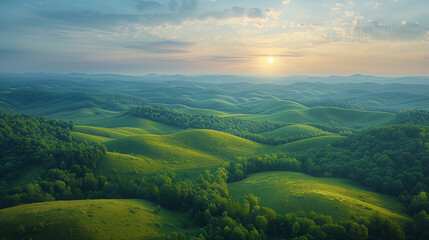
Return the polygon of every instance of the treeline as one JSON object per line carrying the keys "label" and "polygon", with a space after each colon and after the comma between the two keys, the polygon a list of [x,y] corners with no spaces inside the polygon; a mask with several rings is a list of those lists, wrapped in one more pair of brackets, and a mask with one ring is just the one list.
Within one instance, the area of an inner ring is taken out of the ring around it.
{"label": "treeline", "polygon": [[175,110],[152,106],[133,107],[129,112],[131,115],[165,123],[171,125],[186,129],[187,128],[210,129],[221,131],[239,132],[240,131],[257,134],[264,132],[271,131],[286,125],[280,122],[266,121],[250,121],[229,117],[219,117],[211,115],[201,114],[187,114]]}
{"label": "treeline", "polygon": [[[71,123],[31,116],[21,115],[2,115],[0,119],[0,207],[7,207],[23,203],[46,201],[57,199],[81,199],[90,195],[90,191],[101,190],[105,181],[105,177],[94,178],[93,172],[98,162],[106,151],[105,145],[96,145],[90,146],[85,144],[74,142],[70,135],[72,127]],[[10,184],[32,169],[41,169],[42,173],[39,178],[23,186]]]}
{"label": "treeline", "polygon": [[[196,99],[181,97],[171,97],[175,94],[177,94],[177,88],[175,88],[173,93],[168,92],[162,97],[148,97],[148,100],[153,103],[170,104],[180,104],[195,108],[200,108],[217,110],[221,111],[234,112],[240,109],[234,104],[224,100],[218,99],[196,100]],[[178,95],[186,95],[190,93],[183,92]]]}
{"label": "treeline", "polygon": [[[117,194],[122,194],[127,197],[148,199],[158,202],[161,206],[175,210],[189,211],[196,225],[202,227],[200,233],[193,237],[175,233],[169,236],[169,239],[277,239],[393,239],[405,239],[405,235],[399,224],[379,215],[375,215],[368,219],[352,219],[346,222],[336,222],[329,216],[312,212],[308,213],[301,211],[294,213],[280,214],[269,208],[260,206],[257,197],[250,193],[240,200],[230,198],[226,181],[238,171],[244,169],[249,173],[254,171],[273,170],[280,166],[285,170],[291,170],[300,166],[294,159],[286,157],[286,155],[270,155],[278,160],[271,160],[266,165],[262,159],[239,159],[234,163],[227,164],[230,170],[220,167],[213,173],[206,171],[200,175],[196,182],[186,181],[178,181],[173,174],[159,174],[119,183]],[[240,168],[239,164],[247,162],[245,168]],[[159,208],[155,208],[155,212],[161,211]],[[257,166],[264,166],[258,170]]]}
{"label": "treeline", "polygon": [[245,120],[229,117],[221,117],[203,114],[187,114],[175,110],[152,106],[143,106],[141,107],[135,107],[129,110],[129,114],[133,116],[144,118],[185,129],[189,128],[204,129],[211,129],[224,132],[260,143],[274,145],[283,144],[307,138],[309,136],[299,135],[285,138],[275,137],[263,137],[260,133],[271,131],[287,125],[285,123],[272,121],[257,121]]}
{"label": "treeline", "polygon": [[409,124],[422,125],[429,126],[429,111],[419,110],[402,110],[404,111],[399,111],[396,115],[394,122],[400,124]]}
{"label": "treeline", "polygon": [[260,172],[269,171],[301,171],[301,162],[295,159],[290,157],[285,153],[274,153],[270,154],[266,154],[261,156],[239,157],[236,158],[224,163],[223,165],[228,171],[228,181],[233,182],[241,180],[245,178],[249,174]]}
{"label": "treeline", "polygon": [[[202,228],[195,238],[175,233],[168,237],[172,239],[351,239],[405,239],[405,231],[410,239],[425,239],[429,226],[429,216],[426,211],[428,196],[424,191],[424,182],[427,178],[427,157],[428,127],[399,125],[395,126],[374,128],[354,135],[332,147],[300,154],[293,158],[284,153],[271,154],[234,159],[225,163],[213,173],[206,171],[195,181],[181,181],[172,173],[141,176],[135,179],[108,179],[102,176],[95,177],[93,171],[99,158],[106,149],[102,146],[94,146],[80,145],[83,149],[90,148],[98,149],[99,155],[91,156],[95,165],[87,165],[85,161],[76,161],[80,156],[75,156],[70,163],[62,158],[53,160],[39,178],[23,187],[9,187],[3,179],[0,189],[2,207],[12,206],[16,204],[61,199],[104,198],[140,198],[155,201],[162,206],[170,209],[190,212],[195,224]],[[416,181],[423,181],[415,191],[416,195],[410,200],[411,213],[418,212],[414,217],[416,222],[403,229],[396,223],[379,215],[375,215],[368,219],[352,219],[346,222],[335,222],[332,217],[320,214],[303,212],[280,214],[269,208],[259,206],[258,198],[250,194],[239,200],[230,198],[227,182],[242,180],[247,174],[273,170],[305,171],[314,175],[348,177],[359,182],[356,174],[360,173],[364,183],[369,179],[380,177],[382,181],[391,178],[396,182],[397,173],[411,173],[405,178],[410,182],[402,182],[405,191]],[[26,116],[3,116],[1,124],[2,140],[12,138],[29,138],[36,142],[45,138],[58,143],[71,143],[71,146],[77,146],[68,135],[72,124]],[[382,155],[389,157],[393,161],[387,161]],[[161,208],[154,208],[155,213]],[[14,153],[19,155],[19,150]]]}
{"label": "treeline", "polygon": [[376,127],[354,134],[346,139],[340,141],[332,146],[328,146],[322,149],[303,152],[294,156],[302,162],[302,170],[314,176],[335,177],[348,178],[353,180],[378,192],[384,193],[399,197],[409,209],[410,214],[415,214],[422,210],[429,211],[429,201],[427,196],[424,192],[429,192],[429,127],[412,125],[395,125],[391,126]]}
{"label": "treeline", "polygon": [[353,134],[354,130],[347,128],[343,128],[338,125],[340,124],[336,122],[332,120],[328,122],[323,124],[309,124],[307,125],[312,126],[328,132],[335,133],[345,136],[347,136]]}

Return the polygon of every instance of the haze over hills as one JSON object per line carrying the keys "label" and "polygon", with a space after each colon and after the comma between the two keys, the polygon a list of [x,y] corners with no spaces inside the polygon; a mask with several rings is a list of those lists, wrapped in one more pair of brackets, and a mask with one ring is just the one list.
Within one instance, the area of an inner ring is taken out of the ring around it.
{"label": "haze over hills", "polygon": [[[211,80],[210,76],[195,76],[181,79],[175,75],[169,76],[148,75],[140,77],[120,75],[52,74],[0,74],[1,87],[0,102],[3,106],[25,110],[25,107],[34,109],[32,96],[37,97],[40,105],[45,101],[63,102],[78,108],[87,105],[115,111],[125,109],[132,105],[142,105],[144,101],[173,108],[201,108],[231,112],[239,112],[241,108],[250,102],[272,99],[279,100],[292,100],[308,106],[329,106],[367,110],[396,111],[404,109],[429,109],[427,92],[429,92],[429,77],[385,78],[390,80],[378,83],[375,77],[350,76],[345,79],[358,79],[354,81],[343,80],[338,84],[331,84],[331,77],[324,77],[325,81],[300,80],[286,85],[277,83],[263,81],[258,83],[251,78],[240,76],[233,76],[236,81],[226,80],[227,83]],[[107,94],[118,94],[122,96],[108,96],[116,100],[100,104],[98,99],[107,98]],[[76,92],[88,92],[86,96]],[[409,79],[421,79],[418,81],[413,81]],[[67,103],[67,99],[75,102]],[[45,111],[48,109],[41,109],[37,111]],[[223,79],[222,74],[218,79]],[[34,92],[37,88],[40,92]],[[59,112],[55,108],[54,112]]]}
{"label": "haze over hills", "polygon": [[334,75],[328,76],[308,76],[302,75],[280,76],[263,76],[241,75],[204,74],[186,74],[170,75],[151,73],[143,75],[100,74],[74,73],[12,73],[0,72],[0,79],[13,79],[21,81],[30,80],[55,80],[60,78],[70,80],[84,79],[101,80],[153,81],[160,82],[173,81],[178,82],[183,81],[188,82],[211,83],[219,83],[217,84],[248,82],[261,84],[265,83],[278,84],[290,84],[300,82],[306,82],[317,83],[315,82],[336,84],[341,83],[375,83],[382,84],[391,83],[414,84],[429,84],[429,76],[412,76],[390,77],[357,74],[346,76],[338,76]]}
{"label": "haze over hills", "polygon": [[[280,237],[313,236],[329,236],[333,239],[344,239],[359,230],[373,237],[398,236],[424,236],[426,229],[417,227],[428,216],[424,213],[429,183],[425,175],[427,171],[428,127],[416,125],[429,125],[429,85],[404,83],[358,82],[366,76],[351,76],[357,83],[334,83],[329,81],[284,83],[277,81],[259,83],[251,77],[233,76],[165,76],[152,74],[140,77],[104,74],[99,75],[77,74],[3,74],[0,78],[0,138],[2,150],[0,154],[0,207],[8,217],[0,220],[0,233],[10,239],[26,237],[40,240],[57,230],[59,239],[67,235],[74,239],[101,239],[110,236],[120,239],[143,237],[181,239],[221,237],[248,239],[252,236]],[[115,218],[114,228],[102,221],[106,216]],[[285,232],[274,230],[287,225]],[[388,232],[377,232],[383,228]],[[189,219],[183,223],[180,218]]]}
{"label": "haze over hills", "polygon": [[429,7],[427,0],[327,1],[270,0],[260,1],[172,0],[86,0],[68,1],[46,0],[0,0],[0,240],[146,239],[151,240],[428,240],[429,236]]}

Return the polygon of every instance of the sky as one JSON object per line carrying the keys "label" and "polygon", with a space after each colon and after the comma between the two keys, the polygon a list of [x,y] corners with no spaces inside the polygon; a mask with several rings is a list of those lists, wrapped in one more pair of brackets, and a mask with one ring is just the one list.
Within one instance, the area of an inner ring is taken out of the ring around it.
{"label": "sky", "polygon": [[230,74],[253,75],[340,75],[367,74],[384,76],[429,75],[429,0],[330,1],[298,0],[124,0],[120,1],[102,0],[0,0],[0,72],[64,72],[113,73],[137,75],[150,73],[167,74]]}

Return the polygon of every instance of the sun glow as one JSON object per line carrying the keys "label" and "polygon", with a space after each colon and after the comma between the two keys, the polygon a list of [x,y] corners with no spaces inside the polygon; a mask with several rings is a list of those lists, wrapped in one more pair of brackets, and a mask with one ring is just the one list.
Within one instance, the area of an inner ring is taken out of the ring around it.
{"label": "sun glow", "polygon": [[271,56],[267,57],[267,63],[269,64],[273,64],[275,62],[275,58]]}

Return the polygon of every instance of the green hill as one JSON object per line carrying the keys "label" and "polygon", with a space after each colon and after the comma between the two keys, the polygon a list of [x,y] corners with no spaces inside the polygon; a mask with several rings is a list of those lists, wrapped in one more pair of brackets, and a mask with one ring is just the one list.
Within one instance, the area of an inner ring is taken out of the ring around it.
{"label": "green hill", "polygon": [[183,229],[182,227],[188,218],[183,214],[162,209],[157,213],[155,213],[155,204],[151,202],[142,200],[115,200],[87,200],[61,201],[27,204],[0,210],[0,235],[8,239],[29,239],[89,239],[93,240],[102,239],[159,239],[166,233],[192,231],[192,229]]}
{"label": "green hill", "polygon": [[283,151],[294,152],[298,152],[307,150],[311,148],[319,148],[335,142],[346,137],[335,134],[332,134],[334,135],[323,136],[310,138],[297,141],[280,145],[274,146],[270,149],[273,152],[279,152]]}
{"label": "green hill", "polygon": [[102,143],[107,141],[112,140],[112,138],[97,136],[83,133],[77,132],[70,132],[70,135],[77,141],[81,142],[96,143]]}
{"label": "green hill", "polygon": [[297,136],[312,137],[328,135],[333,134],[328,132],[327,132],[312,126],[304,125],[289,125],[291,126],[287,126],[276,129],[275,130],[263,133],[261,135],[265,137],[278,137],[283,138]]}
{"label": "green hill", "polygon": [[105,144],[109,151],[127,154],[141,155],[162,163],[166,163],[171,164],[171,169],[176,169],[209,168],[217,166],[225,159],[238,156],[246,156],[264,150],[267,146],[221,132],[212,130],[189,130],[168,135],[157,135],[149,134],[126,137],[106,142]]}
{"label": "green hill", "polygon": [[339,124],[340,127],[345,127],[349,128],[362,129],[387,123],[393,120],[396,114],[381,112],[365,111],[353,109],[346,109],[331,107],[312,107],[314,108],[291,110],[287,110],[271,114],[263,115],[265,114],[241,114],[234,116],[239,118],[251,120],[267,120],[283,122],[290,124],[324,124],[333,121]]}
{"label": "green hill", "polygon": [[[164,161],[156,161],[146,157],[140,156],[134,156],[126,154],[107,152],[100,161],[95,172],[98,176],[102,175],[122,179],[126,179],[133,178],[141,174],[153,174],[165,170],[176,170],[176,166],[172,164],[165,163]],[[186,168],[186,164],[182,164],[181,167]]]}
{"label": "green hill", "polygon": [[307,107],[303,105],[293,101],[283,100],[270,99],[268,100],[259,100],[241,104],[240,107],[247,113],[254,114],[267,115],[281,112],[289,110],[302,110],[307,109]]}
{"label": "green hill", "polygon": [[293,172],[265,172],[251,175],[247,178],[241,181],[229,184],[230,193],[234,197],[240,197],[245,195],[251,193],[260,198],[260,205],[269,207],[281,213],[292,212],[303,210],[307,212],[313,211],[329,215],[338,220],[348,220],[350,216],[365,217],[369,216],[376,212],[399,221],[406,221],[410,219],[405,213],[405,208],[396,198],[386,195],[375,193],[348,180],[335,178],[317,178],[305,174]]}

